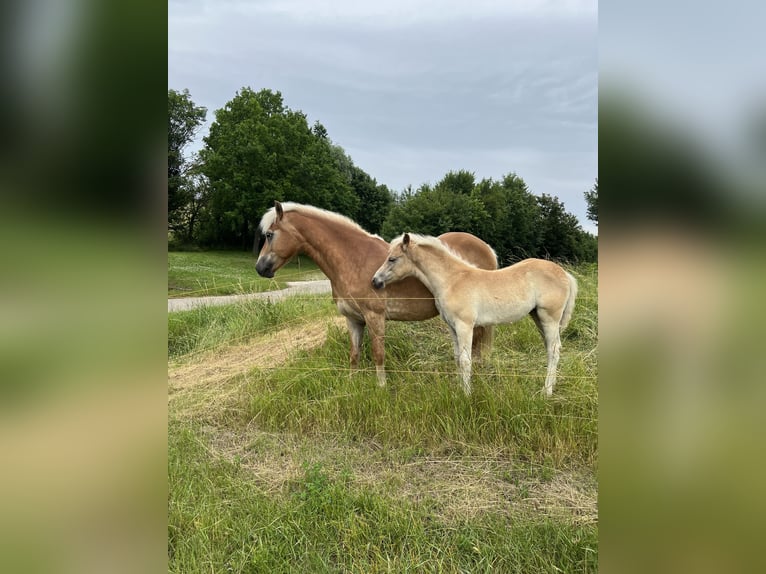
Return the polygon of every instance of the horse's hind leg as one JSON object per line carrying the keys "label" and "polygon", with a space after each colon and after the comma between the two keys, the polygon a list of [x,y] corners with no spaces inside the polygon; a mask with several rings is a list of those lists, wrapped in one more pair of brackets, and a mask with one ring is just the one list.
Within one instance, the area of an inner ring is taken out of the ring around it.
{"label": "horse's hind leg", "polygon": [[547,371],[543,390],[547,396],[551,396],[556,382],[557,374],[557,368],[560,356],[560,351],[561,347],[559,325],[560,319],[560,315],[557,317],[545,310],[539,308],[530,313],[544,339],[547,353]]}
{"label": "horse's hind leg", "polygon": [[456,346],[455,344],[456,356],[461,376],[463,389],[466,395],[470,395],[472,391],[471,384],[472,356],[471,354],[472,342],[474,330],[472,325],[464,323],[456,323],[454,329]]}
{"label": "horse's hind leg", "polygon": [[365,323],[348,317],[346,317],[347,326],[350,338],[350,366],[352,370],[356,370],[359,366],[359,360]]}
{"label": "horse's hind leg", "polygon": [[494,327],[490,325],[491,326],[478,326],[473,328],[472,353],[473,360],[480,360],[487,357],[491,351],[493,337]]}
{"label": "horse's hind leg", "polygon": [[537,312],[537,307],[528,313],[533,320],[543,339],[545,339],[545,334]]}

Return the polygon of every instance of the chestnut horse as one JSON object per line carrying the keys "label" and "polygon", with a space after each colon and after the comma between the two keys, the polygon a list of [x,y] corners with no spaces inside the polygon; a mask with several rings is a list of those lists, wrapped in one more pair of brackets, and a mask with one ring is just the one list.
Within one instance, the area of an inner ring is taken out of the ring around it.
{"label": "chestnut horse", "polygon": [[382,288],[391,282],[415,276],[434,294],[439,312],[449,327],[453,338],[455,357],[461,372],[464,392],[470,394],[472,336],[474,327],[516,322],[529,313],[543,337],[547,353],[547,373],[543,390],[547,396],[551,396],[556,380],[556,372],[561,348],[560,333],[568,324],[571,318],[577,293],[577,281],[572,275],[553,262],[540,259],[526,259],[503,269],[487,271],[468,264],[457,256],[437,238],[406,233],[391,242],[387,258],[373,276],[372,285],[376,288]]}
{"label": "chestnut horse", "polygon": [[[381,290],[373,290],[370,280],[377,267],[385,260],[389,245],[381,238],[368,233],[347,217],[311,206],[289,202],[275,202],[275,206],[263,215],[259,227],[265,239],[257,260],[256,269],[259,275],[270,278],[297,253],[306,253],[331,281],[333,299],[339,311],[346,319],[351,341],[350,362],[352,368],[358,368],[361,343],[365,325],[369,330],[379,386],[385,386],[385,320],[412,321],[426,320],[439,314],[432,295],[419,280],[411,277]],[[472,264],[485,269],[497,269],[497,258],[491,247],[473,235],[460,232],[442,234],[439,239]],[[480,327],[473,336],[473,352],[478,359],[483,351],[488,352],[492,338],[492,327]]]}

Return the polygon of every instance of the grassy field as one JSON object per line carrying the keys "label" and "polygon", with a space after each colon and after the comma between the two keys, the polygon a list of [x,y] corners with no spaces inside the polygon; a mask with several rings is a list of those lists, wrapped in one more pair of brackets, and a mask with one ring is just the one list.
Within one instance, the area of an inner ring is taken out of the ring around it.
{"label": "grassy field", "polygon": [[564,334],[559,383],[551,400],[540,395],[546,365],[542,341],[530,319],[498,328],[492,356],[474,368],[474,394],[464,397],[455,373],[449,336],[441,320],[387,324],[387,388],[378,389],[367,341],[361,372],[348,372],[348,336],[329,296],[297,297],[273,304],[262,301],[169,314],[169,568],[171,572],[592,572],[598,571],[597,518],[597,268],[585,266],[573,269],[580,282],[580,295],[572,322]]}
{"label": "grassy field", "polygon": [[257,292],[284,288],[286,281],[293,281],[317,279],[323,279],[324,276],[311,259],[304,257],[297,257],[281,269],[277,277],[273,280],[262,278],[255,271],[256,258],[252,253],[231,251],[209,252],[168,252],[168,297],[193,297]]}

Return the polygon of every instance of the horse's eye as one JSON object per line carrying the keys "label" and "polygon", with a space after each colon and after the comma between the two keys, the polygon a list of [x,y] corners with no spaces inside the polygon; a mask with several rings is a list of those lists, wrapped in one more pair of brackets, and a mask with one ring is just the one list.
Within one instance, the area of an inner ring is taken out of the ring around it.
{"label": "horse's eye", "polygon": [[395,263],[397,259],[398,258],[393,257],[390,257],[388,260],[389,263]]}
{"label": "horse's eye", "polygon": [[273,237],[273,232],[271,231],[267,231],[265,235],[267,240],[270,241]]}

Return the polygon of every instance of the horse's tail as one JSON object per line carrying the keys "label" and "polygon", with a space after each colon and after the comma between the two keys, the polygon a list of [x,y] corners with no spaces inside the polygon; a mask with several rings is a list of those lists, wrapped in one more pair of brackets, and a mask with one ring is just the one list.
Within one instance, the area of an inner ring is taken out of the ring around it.
{"label": "horse's tail", "polygon": [[578,290],[578,284],[576,278],[568,272],[566,274],[570,285],[569,294],[560,323],[560,332],[562,332],[568,325],[573,313],[576,298]]}

